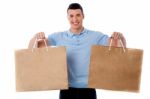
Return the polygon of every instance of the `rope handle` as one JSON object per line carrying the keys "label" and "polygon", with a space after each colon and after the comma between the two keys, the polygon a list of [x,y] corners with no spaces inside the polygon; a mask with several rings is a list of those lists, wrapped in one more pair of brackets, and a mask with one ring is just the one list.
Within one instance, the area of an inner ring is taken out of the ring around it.
{"label": "rope handle", "polygon": [[[121,45],[121,47],[122,47],[124,52],[125,52],[125,48],[121,39],[119,35],[119,41]],[[113,37],[110,37],[111,41],[110,39],[109,50],[110,52],[112,44],[113,40]]]}
{"label": "rope handle", "polygon": [[[35,41],[32,49],[32,53],[35,47],[36,49],[38,45],[38,40],[36,36]],[[48,46],[45,39],[41,39],[45,41],[44,42],[47,52],[48,50]]]}

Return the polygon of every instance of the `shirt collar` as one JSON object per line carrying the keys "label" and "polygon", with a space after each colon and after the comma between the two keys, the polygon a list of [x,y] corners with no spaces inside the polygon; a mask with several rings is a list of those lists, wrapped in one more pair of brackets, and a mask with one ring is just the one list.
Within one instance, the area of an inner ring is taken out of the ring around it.
{"label": "shirt collar", "polygon": [[68,36],[72,37],[73,36],[77,35],[81,35],[85,33],[87,33],[87,29],[85,27],[82,32],[80,34],[76,34],[70,31],[70,28],[67,32]]}

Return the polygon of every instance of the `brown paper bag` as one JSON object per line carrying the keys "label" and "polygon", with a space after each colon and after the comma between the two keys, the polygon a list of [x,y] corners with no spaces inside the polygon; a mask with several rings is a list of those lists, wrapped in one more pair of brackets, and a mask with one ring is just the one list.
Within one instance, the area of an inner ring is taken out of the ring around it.
{"label": "brown paper bag", "polygon": [[96,45],[92,47],[91,58],[90,62],[89,81],[89,87],[92,88],[105,89],[109,90],[124,91],[138,92],[140,87],[141,65],[142,65],[143,50],[130,48],[124,48],[124,51],[122,47],[113,47],[112,46],[110,51],[109,49],[110,47]]}
{"label": "brown paper bag", "polygon": [[49,47],[45,48],[41,48],[27,49],[16,50],[15,52],[15,56],[16,74],[16,90],[19,91],[35,91],[48,90],[67,89],[68,87],[68,79],[67,72],[66,55],[66,51],[65,47]]}

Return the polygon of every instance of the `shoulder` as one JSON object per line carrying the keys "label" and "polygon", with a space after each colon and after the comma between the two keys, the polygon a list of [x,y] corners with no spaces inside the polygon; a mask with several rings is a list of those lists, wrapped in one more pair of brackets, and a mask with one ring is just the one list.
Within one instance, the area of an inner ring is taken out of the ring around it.
{"label": "shoulder", "polygon": [[55,32],[48,35],[49,40],[51,38],[57,38],[63,36],[61,35],[66,35],[67,33],[67,31],[61,31],[59,32]]}
{"label": "shoulder", "polygon": [[68,33],[65,31],[61,31],[63,32],[55,32],[48,35],[48,41],[50,45],[57,45],[58,42],[62,40],[64,34],[65,35]]}
{"label": "shoulder", "polygon": [[105,34],[99,31],[86,29],[88,34],[90,35],[97,36],[106,36],[108,34]]}
{"label": "shoulder", "polygon": [[102,45],[106,45],[109,37],[108,35],[103,33],[99,31],[87,30],[90,38],[94,39],[97,43],[98,44]]}

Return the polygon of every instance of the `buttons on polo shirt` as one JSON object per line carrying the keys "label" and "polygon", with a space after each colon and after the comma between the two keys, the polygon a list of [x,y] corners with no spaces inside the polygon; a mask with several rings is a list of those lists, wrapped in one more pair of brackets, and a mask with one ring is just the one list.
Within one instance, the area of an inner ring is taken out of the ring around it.
{"label": "buttons on polo shirt", "polygon": [[77,45],[80,45],[80,40],[78,38],[76,41]]}
{"label": "buttons on polo shirt", "polygon": [[80,35],[78,34],[73,34],[73,39],[75,40],[75,44],[78,45],[80,45],[81,41],[80,43]]}

